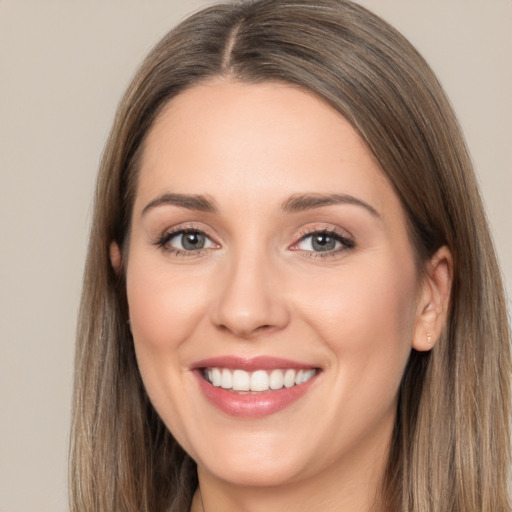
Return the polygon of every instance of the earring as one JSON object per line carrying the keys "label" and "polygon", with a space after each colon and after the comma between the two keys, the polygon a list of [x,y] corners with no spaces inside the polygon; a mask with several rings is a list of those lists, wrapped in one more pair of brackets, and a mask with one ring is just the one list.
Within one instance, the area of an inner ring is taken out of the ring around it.
{"label": "earring", "polygon": [[432,347],[432,343],[431,334],[429,333],[427,333],[427,342],[429,347]]}

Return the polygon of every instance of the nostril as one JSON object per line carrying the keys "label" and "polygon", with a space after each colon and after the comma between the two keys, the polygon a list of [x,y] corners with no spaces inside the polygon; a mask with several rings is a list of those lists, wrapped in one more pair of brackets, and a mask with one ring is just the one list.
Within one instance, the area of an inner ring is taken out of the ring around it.
{"label": "nostril", "polygon": [[219,330],[223,332],[229,332],[240,338],[246,339],[250,339],[256,336],[262,334],[269,333],[277,327],[270,324],[266,324],[253,328],[243,328],[233,329],[228,325],[220,324],[215,327]]}

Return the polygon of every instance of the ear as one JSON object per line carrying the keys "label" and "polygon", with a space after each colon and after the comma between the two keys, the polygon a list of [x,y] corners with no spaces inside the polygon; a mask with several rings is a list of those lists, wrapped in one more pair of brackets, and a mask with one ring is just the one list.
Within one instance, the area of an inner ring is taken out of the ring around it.
{"label": "ear", "polygon": [[113,268],[116,273],[119,273],[121,269],[121,252],[117,243],[115,242],[111,242],[109,249],[109,251],[110,261]]}
{"label": "ear", "polygon": [[453,259],[450,250],[444,245],[433,256],[427,264],[420,293],[412,346],[419,351],[429,351],[438,340],[446,323],[450,299],[453,274]]}

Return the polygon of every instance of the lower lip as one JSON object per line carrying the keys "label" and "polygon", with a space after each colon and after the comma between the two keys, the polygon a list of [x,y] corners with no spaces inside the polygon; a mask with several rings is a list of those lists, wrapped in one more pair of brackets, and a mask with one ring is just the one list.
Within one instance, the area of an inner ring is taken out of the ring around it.
{"label": "lower lip", "polygon": [[258,418],[270,415],[281,411],[294,403],[306,394],[318,376],[318,373],[306,382],[289,388],[285,388],[264,392],[253,393],[247,392],[242,393],[226,390],[220,387],[215,387],[210,383],[204,379],[200,371],[194,372],[198,380],[200,389],[207,400],[223,412],[231,416],[247,418]]}

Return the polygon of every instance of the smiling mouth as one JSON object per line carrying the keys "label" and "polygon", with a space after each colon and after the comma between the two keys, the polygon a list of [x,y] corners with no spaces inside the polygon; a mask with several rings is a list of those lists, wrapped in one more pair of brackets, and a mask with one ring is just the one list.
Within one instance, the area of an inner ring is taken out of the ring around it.
{"label": "smiling mouth", "polygon": [[306,369],[292,369],[294,368],[266,370],[261,369],[250,372],[240,369],[232,369],[217,367],[203,368],[202,373],[203,378],[213,386],[228,390],[235,392],[251,392],[256,393],[275,391],[285,388],[289,389],[303,384],[311,379],[317,374],[319,370],[314,368]]}

